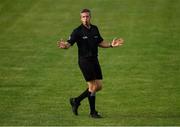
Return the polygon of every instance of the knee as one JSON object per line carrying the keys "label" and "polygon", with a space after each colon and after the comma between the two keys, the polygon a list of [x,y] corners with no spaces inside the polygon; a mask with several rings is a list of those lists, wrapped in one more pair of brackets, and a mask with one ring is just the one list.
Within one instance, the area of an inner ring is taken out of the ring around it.
{"label": "knee", "polygon": [[98,91],[102,90],[102,85],[98,85],[96,91]]}
{"label": "knee", "polygon": [[101,81],[98,81],[96,82],[97,90],[98,91],[102,90],[102,85]]}
{"label": "knee", "polygon": [[94,93],[99,91],[102,90],[102,85],[101,81],[97,80],[95,81],[88,82],[89,87],[89,91],[91,92],[95,92]]}
{"label": "knee", "polygon": [[90,92],[91,92],[95,93],[96,91],[96,83],[92,81],[90,82],[88,82],[89,93]]}

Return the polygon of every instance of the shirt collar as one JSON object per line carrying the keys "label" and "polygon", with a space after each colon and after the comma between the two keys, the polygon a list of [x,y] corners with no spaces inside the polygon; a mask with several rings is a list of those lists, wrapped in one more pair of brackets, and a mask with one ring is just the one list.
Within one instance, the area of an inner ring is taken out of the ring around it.
{"label": "shirt collar", "polygon": [[90,28],[85,27],[82,23],[81,25],[82,27],[88,30],[89,30],[93,27],[92,26],[90,23]]}

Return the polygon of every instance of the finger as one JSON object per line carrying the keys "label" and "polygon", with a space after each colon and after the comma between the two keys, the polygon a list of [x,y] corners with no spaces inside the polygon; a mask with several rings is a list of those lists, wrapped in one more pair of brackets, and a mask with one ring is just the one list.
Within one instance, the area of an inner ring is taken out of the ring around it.
{"label": "finger", "polygon": [[121,37],[120,39],[119,37],[118,41],[122,41]]}
{"label": "finger", "polygon": [[60,44],[64,43],[64,40],[61,38],[59,42]]}
{"label": "finger", "polygon": [[124,43],[124,41],[125,40],[121,39],[121,43]]}
{"label": "finger", "polygon": [[121,37],[119,40],[120,43],[123,43],[124,41]]}
{"label": "finger", "polygon": [[57,42],[57,46],[59,47],[60,46],[60,42],[58,40]]}
{"label": "finger", "polygon": [[121,41],[125,41],[121,38],[120,39]]}
{"label": "finger", "polygon": [[117,37],[116,37],[112,40],[115,41],[117,40]]}
{"label": "finger", "polygon": [[115,37],[112,42],[113,47],[116,43],[116,39],[118,38]]}

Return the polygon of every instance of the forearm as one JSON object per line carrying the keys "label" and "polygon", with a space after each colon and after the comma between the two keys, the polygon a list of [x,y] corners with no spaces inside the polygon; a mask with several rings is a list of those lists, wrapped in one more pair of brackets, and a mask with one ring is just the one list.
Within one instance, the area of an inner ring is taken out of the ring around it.
{"label": "forearm", "polygon": [[99,43],[99,47],[104,48],[112,48],[111,42],[107,42],[103,41],[104,42]]}

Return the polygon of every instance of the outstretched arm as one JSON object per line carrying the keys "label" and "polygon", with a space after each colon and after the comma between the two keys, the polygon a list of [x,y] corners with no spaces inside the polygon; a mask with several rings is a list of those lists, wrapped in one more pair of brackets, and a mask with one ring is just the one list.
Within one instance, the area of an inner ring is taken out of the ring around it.
{"label": "outstretched arm", "polygon": [[71,45],[71,44],[67,42],[62,39],[61,40],[57,42],[57,46],[60,48],[64,49],[68,49]]}
{"label": "outstretched arm", "polygon": [[109,43],[104,41],[103,40],[100,44],[99,42],[99,47],[105,48],[109,48],[116,47],[123,45],[124,41],[122,38],[118,38],[116,39],[117,38],[113,39],[113,41]]}

